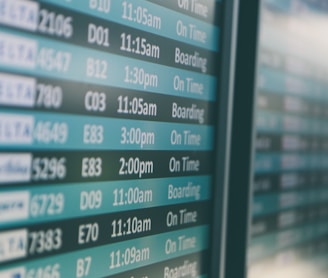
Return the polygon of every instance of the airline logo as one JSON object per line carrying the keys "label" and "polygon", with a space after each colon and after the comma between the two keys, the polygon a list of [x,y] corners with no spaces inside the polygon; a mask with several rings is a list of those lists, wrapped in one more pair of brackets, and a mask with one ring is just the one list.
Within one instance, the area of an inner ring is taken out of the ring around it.
{"label": "airline logo", "polygon": [[38,47],[37,41],[21,37],[6,34],[0,32],[0,64],[6,65],[10,67],[21,67],[30,69],[34,69],[36,66]]}
{"label": "airline logo", "polygon": [[6,105],[11,105],[27,107],[33,107],[34,103],[36,88],[36,80],[33,78],[24,77],[15,75],[4,74],[0,73],[0,103]]}
{"label": "airline logo", "polygon": [[0,277],[3,278],[24,278],[25,276],[25,268],[21,267],[23,268],[17,268],[4,271],[0,271]]}
{"label": "airline logo", "polygon": [[0,183],[19,182],[25,182],[29,181],[31,177],[31,173],[32,155],[29,153],[20,153],[16,154],[4,153],[0,155]]}
{"label": "airline logo", "polygon": [[29,214],[29,192],[27,191],[18,191],[16,192],[1,193],[0,196],[0,223],[5,222],[15,221],[16,220],[27,219]]}
{"label": "airline logo", "polygon": [[0,23],[25,29],[34,31],[37,29],[39,4],[31,1],[19,0],[14,1],[12,0],[0,0]]}
{"label": "airline logo", "polygon": [[34,117],[29,115],[25,115],[7,114],[0,113],[0,144],[31,144],[33,141]]}
{"label": "airline logo", "polygon": [[25,229],[20,229],[22,230],[16,230],[0,233],[0,262],[3,262],[15,259],[22,258],[27,256],[28,233],[29,232]]}

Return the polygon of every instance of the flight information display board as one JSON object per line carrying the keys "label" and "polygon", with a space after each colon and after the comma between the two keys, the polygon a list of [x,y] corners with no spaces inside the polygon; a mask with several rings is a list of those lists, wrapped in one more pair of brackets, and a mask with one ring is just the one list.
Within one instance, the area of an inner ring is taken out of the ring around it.
{"label": "flight information display board", "polygon": [[173,1],[54,0],[35,1],[15,0],[0,0],[0,276],[5,278],[14,277],[56,278],[61,277],[208,277],[212,226],[212,193],[218,189],[213,187],[217,126],[217,112],[220,102],[218,95],[221,35],[222,31],[222,1],[180,0]]}
{"label": "flight information display board", "polygon": [[327,81],[328,61],[325,54],[327,49],[327,40],[322,38],[327,29],[327,18],[328,10],[326,1],[284,1],[263,0],[262,6],[261,27],[258,57],[256,119],[256,145],[251,236],[249,250],[249,278],[266,277],[327,277],[328,245],[328,129],[327,123],[328,109],[328,85]]}

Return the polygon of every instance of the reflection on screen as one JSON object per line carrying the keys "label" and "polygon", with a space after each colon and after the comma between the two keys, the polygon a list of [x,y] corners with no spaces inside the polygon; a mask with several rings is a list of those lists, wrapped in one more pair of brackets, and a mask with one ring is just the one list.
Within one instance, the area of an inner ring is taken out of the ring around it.
{"label": "reflection on screen", "polygon": [[326,34],[328,29],[328,7],[326,1],[280,0],[282,1],[264,0],[262,6],[261,28],[258,58],[257,86],[256,139],[255,174],[254,173],[251,236],[248,258],[249,270],[248,278],[267,277],[327,277],[328,273],[328,123],[328,65],[327,52],[328,42]]}

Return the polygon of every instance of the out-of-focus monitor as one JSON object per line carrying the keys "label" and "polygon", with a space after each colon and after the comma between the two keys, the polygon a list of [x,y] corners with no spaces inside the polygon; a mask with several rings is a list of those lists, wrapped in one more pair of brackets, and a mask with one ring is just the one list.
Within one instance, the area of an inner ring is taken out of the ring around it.
{"label": "out-of-focus monitor", "polygon": [[328,29],[328,8],[327,1],[285,0],[262,0],[257,68],[257,81],[255,161],[253,187],[252,218],[248,259],[248,278],[267,277],[289,277],[328,277],[328,123],[328,60],[327,56],[328,42],[326,34]]}
{"label": "out-of-focus monitor", "polygon": [[165,277],[217,277],[222,272],[226,161],[230,92],[230,69],[233,1],[207,0],[134,1],[130,0],[0,0],[0,277],[56,278],[63,277]]}

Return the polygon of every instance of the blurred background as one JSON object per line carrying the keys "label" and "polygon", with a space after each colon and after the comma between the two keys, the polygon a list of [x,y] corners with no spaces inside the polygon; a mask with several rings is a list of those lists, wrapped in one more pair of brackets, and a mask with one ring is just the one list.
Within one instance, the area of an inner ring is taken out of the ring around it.
{"label": "blurred background", "polygon": [[248,278],[271,277],[287,278],[328,277],[328,126],[328,1],[314,0],[263,0],[261,4],[259,37],[257,60],[255,129],[256,129],[254,174],[253,179],[253,195],[251,215],[251,227],[248,252]]}

